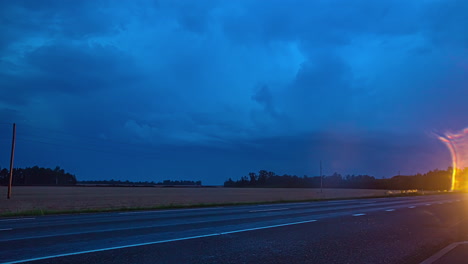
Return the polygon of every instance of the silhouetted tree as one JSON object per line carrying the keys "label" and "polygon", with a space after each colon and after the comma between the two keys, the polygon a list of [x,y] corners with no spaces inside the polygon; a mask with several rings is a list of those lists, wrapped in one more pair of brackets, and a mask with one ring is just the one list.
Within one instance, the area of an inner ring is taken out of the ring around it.
{"label": "silhouetted tree", "polygon": [[[30,168],[13,168],[13,185],[75,185],[77,182],[75,175],[66,172],[58,166],[53,170],[49,168],[44,168],[36,166]],[[9,171],[6,169],[2,169],[0,172],[0,185],[7,185],[9,178]]]}
{"label": "silhouetted tree", "polygon": [[[377,189],[391,189],[404,190],[409,189],[432,190],[446,190],[450,189],[451,182],[452,168],[449,167],[447,170],[434,170],[424,174],[418,174],[410,176],[395,176],[389,179],[376,179],[375,177],[367,175],[348,175],[345,177],[336,172],[332,175],[323,177],[324,187],[331,188],[354,188]],[[273,172],[264,170],[260,170],[258,176],[254,173],[249,173],[250,181],[248,177],[244,176],[239,181],[233,181],[231,178],[223,184],[227,187],[287,187],[291,188],[298,187],[319,188],[321,180],[319,176],[311,177],[305,176],[301,178],[294,175],[289,175],[285,174],[280,177]],[[457,170],[458,179],[456,188],[468,188],[468,168]]]}

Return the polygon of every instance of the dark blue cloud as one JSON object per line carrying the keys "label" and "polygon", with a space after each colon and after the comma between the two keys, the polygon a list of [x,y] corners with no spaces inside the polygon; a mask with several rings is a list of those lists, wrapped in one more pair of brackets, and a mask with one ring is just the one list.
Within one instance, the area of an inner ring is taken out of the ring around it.
{"label": "dark blue cloud", "polygon": [[[133,83],[138,81],[138,75],[135,71],[135,67],[131,58],[126,54],[112,46],[104,46],[99,44],[89,45],[76,45],[59,44],[57,45],[43,46],[25,55],[26,61],[33,70],[38,72],[32,76],[32,82],[41,87],[41,91],[48,89],[66,93],[82,93],[90,90],[105,89],[111,89],[116,86]],[[30,88],[35,89],[31,83]]]}
{"label": "dark blue cloud", "polygon": [[2,20],[5,22],[1,27],[7,30],[2,32],[8,36],[13,38],[8,41],[36,37],[65,38],[68,39],[81,39],[118,33],[128,23],[128,19],[120,13],[118,9],[114,9],[113,5],[106,1],[81,1],[71,4],[65,1],[48,0],[44,1],[3,1],[0,3]]}

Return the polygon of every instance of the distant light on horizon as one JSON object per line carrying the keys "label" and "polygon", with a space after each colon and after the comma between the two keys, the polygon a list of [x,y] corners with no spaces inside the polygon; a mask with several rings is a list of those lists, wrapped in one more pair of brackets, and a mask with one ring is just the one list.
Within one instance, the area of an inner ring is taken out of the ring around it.
{"label": "distant light on horizon", "polygon": [[456,133],[448,132],[443,135],[438,135],[438,137],[448,148],[450,152],[452,160],[452,175],[451,186],[450,191],[458,190],[464,187],[466,183],[460,182],[458,175],[463,169],[468,168],[468,128],[466,128]]}

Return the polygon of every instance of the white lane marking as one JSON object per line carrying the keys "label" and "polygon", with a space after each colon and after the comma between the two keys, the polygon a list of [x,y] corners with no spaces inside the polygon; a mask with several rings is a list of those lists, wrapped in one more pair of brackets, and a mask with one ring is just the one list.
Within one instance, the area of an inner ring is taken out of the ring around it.
{"label": "white lane marking", "polygon": [[3,229],[0,229],[0,231],[10,231],[14,229],[11,228],[7,228]]}
{"label": "white lane marking", "polygon": [[203,210],[207,210],[220,209],[224,207],[214,207],[212,208],[203,208],[185,209],[181,209],[163,210],[155,210],[143,211],[125,212],[117,213],[120,214],[124,215],[127,214],[136,214],[153,213],[172,212],[177,212],[192,211]]}
{"label": "white lane marking", "polygon": [[60,254],[47,256],[28,259],[18,260],[2,263],[5,264],[14,264],[42,260],[54,258],[70,256],[91,253],[113,250],[120,249],[142,246],[172,242],[194,239],[201,238],[218,236],[236,233],[246,232],[251,231],[265,229],[287,226],[309,223],[315,222],[318,220],[307,220],[305,221],[293,222],[289,223],[273,225],[253,228],[243,229],[209,234],[194,236],[179,238],[156,241],[143,243],[134,244],[104,248],[99,249],[82,251]]}
{"label": "white lane marking", "polygon": [[416,207],[417,206],[409,206],[408,208],[412,209]]}
{"label": "white lane marking", "polygon": [[120,215],[135,214],[139,214],[152,213],[167,212],[171,210],[165,210],[163,211],[145,211],[129,212],[123,212],[117,213]]}
{"label": "white lane marking", "polygon": [[295,222],[291,223],[281,224],[268,226],[262,227],[253,228],[237,230],[224,232],[223,232],[218,235],[222,235],[236,233],[244,232],[258,230],[272,228],[286,226],[295,225],[299,224],[316,222],[318,220],[307,220],[305,221]]}
{"label": "white lane marking", "polygon": [[14,219],[1,219],[0,221],[14,221],[29,220],[33,220],[36,218],[16,218]]}
{"label": "white lane marking", "polygon": [[[0,242],[14,241],[21,240],[33,239],[44,238],[60,236],[78,235],[87,234],[99,233],[110,232],[121,231],[130,230],[141,229],[150,228],[161,227],[161,225],[151,225],[149,226],[140,226],[136,228],[134,227],[119,228],[109,229],[94,230],[90,231],[76,232],[61,233],[48,235],[38,235],[34,236],[24,237],[9,239],[1,239],[0,237]],[[192,222],[192,224],[199,223],[203,223],[201,222]],[[162,225],[163,227],[167,225]]]}
{"label": "white lane marking", "polygon": [[390,212],[395,211],[395,209],[388,209],[384,211]]}
{"label": "white lane marking", "polygon": [[258,212],[263,212],[274,211],[278,211],[287,210],[291,208],[276,208],[274,209],[267,209],[257,210],[253,210],[249,211],[249,213]]}
{"label": "white lane marking", "polygon": [[353,216],[363,216],[367,214],[364,213],[358,213],[356,214],[351,215]]}
{"label": "white lane marking", "polygon": [[310,202],[304,202],[300,203],[293,203],[290,205],[299,205],[310,204]]}
{"label": "white lane marking", "polygon": [[432,204],[429,203],[427,204],[426,205],[426,206],[430,206]]}
{"label": "white lane marking", "polygon": [[431,264],[437,262],[441,257],[445,255],[459,245],[468,244],[468,241],[461,241],[463,242],[459,242],[453,243],[447,246],[435,254],[424,261],[419,264]]}
{"label": "white lane marking", "polygon": [[352,199],[354,200],[343,200],[329,201],[326,202],[330,203],[340,203],[341,202],[342,203],[343,202],[356,201],[356,199]]}

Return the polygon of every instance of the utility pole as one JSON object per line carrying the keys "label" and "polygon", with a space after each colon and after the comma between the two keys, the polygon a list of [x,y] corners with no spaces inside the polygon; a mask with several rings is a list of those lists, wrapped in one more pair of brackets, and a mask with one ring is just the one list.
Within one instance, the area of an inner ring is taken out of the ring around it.
{"label": "utility pole", "polygon": [[322,162],[320,159],[320,176],[321,182],[320,181],[321,194],[323,191],[323,184],[322,169]]}
{"label": "utility pole", "polygon": [[17,124],[13,123],[13,128],[12,145],[10,163],[10,168],[9,181],[8,188],[7,199],[10,199],[11,197],[12,182],[13,176],[13,169],[14,155],[16,136],[16,125]]}

